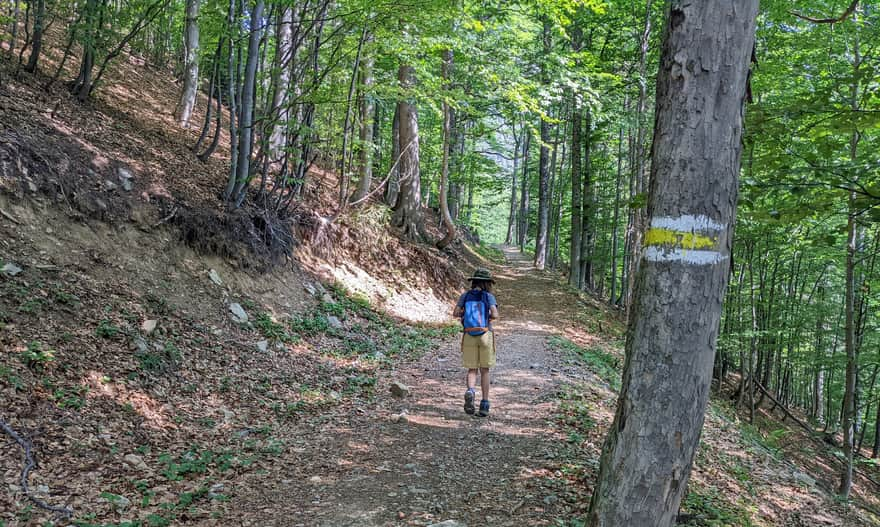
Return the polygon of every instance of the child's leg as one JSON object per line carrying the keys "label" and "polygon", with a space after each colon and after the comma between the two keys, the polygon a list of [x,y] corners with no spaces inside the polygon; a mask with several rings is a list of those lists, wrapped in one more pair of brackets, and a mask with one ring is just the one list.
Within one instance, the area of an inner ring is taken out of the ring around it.
{"label": "child's leg", "polygon": [[489,400],[489,391],[490,383],[489,368],[480,368],[481,378],[482,400]]}
{"label": "child's leg", "polygon": [[466,380],[468,390],[473,390],[475,386],[478,369],[474,368],[470,368],[472,369],[468,369]]}

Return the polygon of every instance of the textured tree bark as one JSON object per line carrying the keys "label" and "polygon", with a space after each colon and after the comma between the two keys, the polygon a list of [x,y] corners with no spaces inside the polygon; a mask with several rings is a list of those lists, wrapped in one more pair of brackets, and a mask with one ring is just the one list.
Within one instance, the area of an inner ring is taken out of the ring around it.
{"label": "textured tree bark", "polygon": [[184,39],[185,58],[184,73],[184,84],[182,93],[175,112],[175,116],[180,126],[187,129],[195,105],[199,81],[199,32],[198,17],[200,0],[186,0],[186,13]]}
{"label": "textured tree bark", "polygon": [[595,527],[666,527],[674,525],[698,445],[710,388],[719,320],[729,269],[740,160],[743,113],[750,55],[753,47],[758,0],[671,0],[667,16],[657,88],[651,186],[648,201],[649,225],[642,252],[626,346],[626,360],[616,414],[602,453],[600,471],[590,507],[588,525]]}
{"label": "textured tree bark", "polygon": [[[419,144],[418,115],[416,105],[408,100],[404,99],[398,102],[400,158],[398,165],[399,173],[399,194],[394,210],[393,223],[401,232],[404,237],[411,240],[418,241],[422,239],[421,196],[419,156]],[[398,80],[405,94],[414,84],[414,70],[412,66],[401,64],[398,71]]]}

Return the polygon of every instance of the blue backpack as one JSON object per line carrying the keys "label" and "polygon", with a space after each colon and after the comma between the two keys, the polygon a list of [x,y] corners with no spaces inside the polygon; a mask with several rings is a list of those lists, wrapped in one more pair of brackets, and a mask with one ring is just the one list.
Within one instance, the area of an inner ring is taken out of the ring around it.
{"label": "blue backpack", "polygon": [[490,310],[487,292],[482,290],[471,290],[466,293],[464,300],[463,316],[462,317],[463,331],[469,335],[474,336],[479,336],[489,331],[489,314]]}

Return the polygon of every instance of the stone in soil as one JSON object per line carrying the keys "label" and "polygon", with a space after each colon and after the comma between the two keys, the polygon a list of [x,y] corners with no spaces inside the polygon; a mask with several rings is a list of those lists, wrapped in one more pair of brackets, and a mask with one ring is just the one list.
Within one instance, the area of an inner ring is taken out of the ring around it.
{"label": "stone in soil", "polygon": [[238,323],[248,323],[249,318],[246,312],[239,303],[231,303],[229,306],[229,310],[231,314],[234,321]]}
{"label": "stone in soil", "polygon": [[407,397],[410,393],[410,388],[404,384],[399,382],[400,381],[396,381],[391,384],[390,391],[394,396],[399,398],[403,398]]}

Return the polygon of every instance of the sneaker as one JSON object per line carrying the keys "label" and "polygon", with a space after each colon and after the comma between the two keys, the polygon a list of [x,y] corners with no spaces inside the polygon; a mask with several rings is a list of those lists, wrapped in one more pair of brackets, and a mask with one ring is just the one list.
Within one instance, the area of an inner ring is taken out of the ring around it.
{"label": "sneaker", "polygon": [[475,407],[474,403],[475,397],[475,392],[472,390],[468,390],[465,394],[464,401],[465,399],[464,405],[464,409],[466,413],[471,415],[475,413]]}
{"label": "sneaker", "polygon": [[481,400],[479,410],[479,416],[484,417],[488,416],[489,412],[490,404],[488,400]]}

